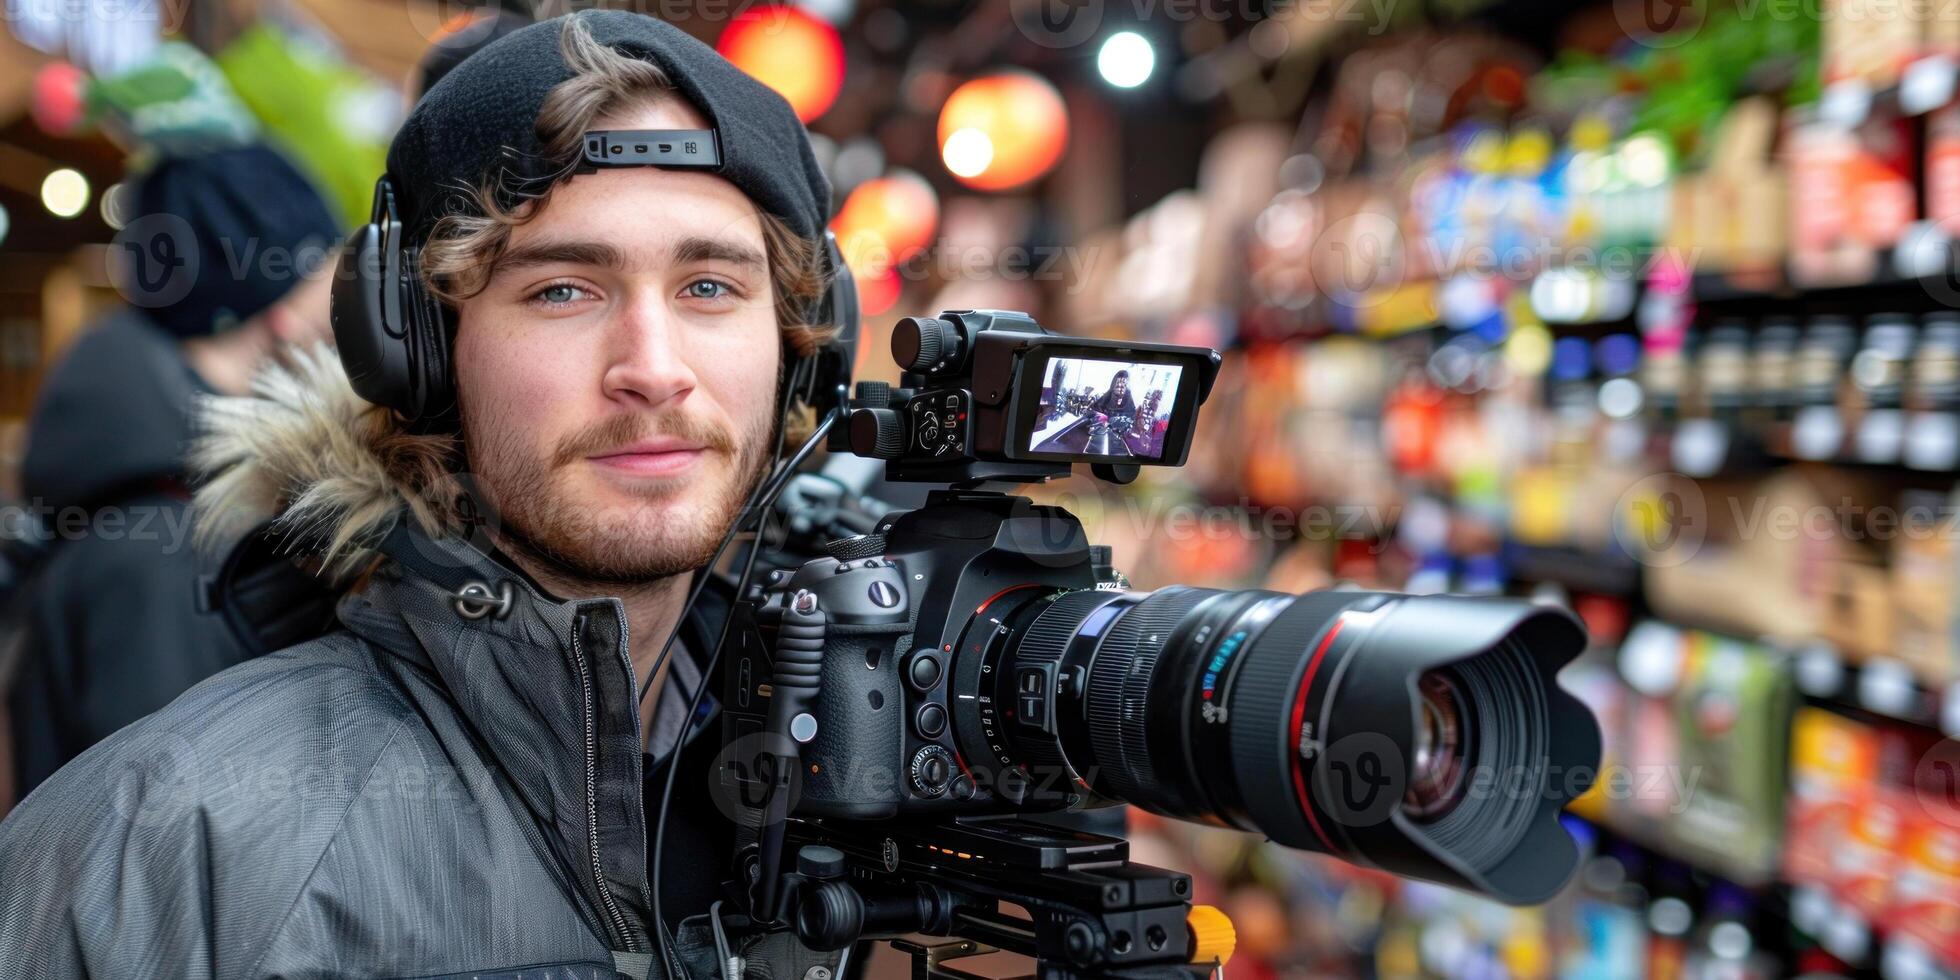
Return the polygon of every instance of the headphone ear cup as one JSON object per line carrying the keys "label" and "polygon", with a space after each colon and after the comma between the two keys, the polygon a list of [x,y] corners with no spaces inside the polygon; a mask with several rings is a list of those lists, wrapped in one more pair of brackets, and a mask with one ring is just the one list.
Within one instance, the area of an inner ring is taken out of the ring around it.
{"label": "headphone ear cup", "polygon": [[851,271],[843,259],[834,233],[826,231],[822,242],[830,281],[819,303],[816,322],[829,324],[834,330],[831,338],[809,357],[812,376],[806,379],[807,390],[811,391],[810,405],[821,415],[837,408],[852,379],[860,322],[860,311],[857,292]]}
{"label": "headphone ear cup", "polygon": [[426,421],[446,415],[452,406],[453,393],[447,320],[443,305],[429,290],[420,273],[420,252],[419,248],[406,250],[403,258],[406,268],[403,301],[410,358],[410,382],[414,389],[415,417],[417,421]]}

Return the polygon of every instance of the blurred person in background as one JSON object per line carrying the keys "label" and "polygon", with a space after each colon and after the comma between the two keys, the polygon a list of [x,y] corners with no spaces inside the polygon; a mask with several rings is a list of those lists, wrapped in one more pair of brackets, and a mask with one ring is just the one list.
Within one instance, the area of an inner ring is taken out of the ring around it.
{"label": "blurred person in background", "polygon": [[119,286],[133,305],[113,312],[78,338],[55,365],[41,392],[30,423],[22,479],[25,497],[49,531],[46,552],[19,595],[20,653],[8,703],[16,760],[16,789],[23,796],[81,751],[245,656],[220,617],[199,612],[194,588],[204,567],[190,541],[186,451],[193,436],[193,407],[200,393],[246,394],[256,372],[285,346],[329,338],[328,304],[338,227],[321,196],[287,159],[264,145],[247,146],[162,161],[133,184],[134,213],[112,252]]}
{"label": "blurred person in background", "polygon": [[446,23],[418,62],[412,84],[407,89],[408,98],[416,102],[441,79],[470,55],[534,21],[527,13],[488,7],[460,13]]}

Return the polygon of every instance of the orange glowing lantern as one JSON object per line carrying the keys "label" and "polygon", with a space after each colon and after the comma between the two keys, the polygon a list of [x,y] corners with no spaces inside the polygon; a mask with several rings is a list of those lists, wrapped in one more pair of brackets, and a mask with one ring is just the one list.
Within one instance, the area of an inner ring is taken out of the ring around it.
{"label": "orange glowing lantern", "polygon": [[802,121],[808,122],[822,115],[835,102],[845,75],[845,57],[841,41],[834,27],[798,8],[778,5],[754,7],[733,18],[718,40],[717,51],[734,64],[784,97]]}
{"label": "orange glowing lantern", "polygon": [[1052,85],[1032,72],[1010,71],[971,80],[958,87],[948,98],[938,120],[938,138],[944,164],[955,177],[973,188],[997,191],[1015,188],[1047,174],[1059,160],[1067,144],[1068,118],[1062,98]]}

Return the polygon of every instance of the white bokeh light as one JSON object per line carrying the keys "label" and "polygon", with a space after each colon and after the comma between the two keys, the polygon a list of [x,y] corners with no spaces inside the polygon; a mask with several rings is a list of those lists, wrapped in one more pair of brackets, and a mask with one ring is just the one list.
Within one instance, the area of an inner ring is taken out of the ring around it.
{"label": "white bokeh light", "polygon": [[65,168],[53,171],[45,178],[41,188],[41,200],[48,211],[61,218],[71,218],[81,213],[88,205],[90,190],[86,178],[76,170]]}
{"label": "white bokeh light", "polygon": [[994,159],[994,146],[987,134],[975,128],[964,128],[955,131],[949,135],[942,149],[942,159],[948,170],[958,177],[969,178],[983,174]]}
{"label": "white bokeh light", "polygon": [[1134,88],[1149,79],[1155,68],[1155,52],[1149,41],[1136,32],[1124,31],[1112,35],[1103,42],[1098,55],[1098,69],[1105,82],[1120,88]]}

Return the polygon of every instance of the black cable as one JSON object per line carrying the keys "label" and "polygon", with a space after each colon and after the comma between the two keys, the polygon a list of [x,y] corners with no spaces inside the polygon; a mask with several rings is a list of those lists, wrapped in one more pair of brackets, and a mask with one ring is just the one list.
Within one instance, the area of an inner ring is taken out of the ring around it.
{"label": "black cable", "polygon": [[[689,733],[684,725],[681,740],[668,755],[668,774],[655,815],[655,832],[651,879],[654,926],[659,954],[668,976],[677,980],[686,976],[672,949],[673,940],[664,921],[660,882],[667,814],[680,765],[680,754]],[[770,515],[770,506],[798,468],[824,439],[836,421],[837,413],[833,411],[826,416],[796,453],[782,464],[770,480],[758,488],[761,516],[755,540],[745,560],[735,591],[738,601],[746,593]],[[701,671],[701,679],[683,717],[691,723],[708,688],[734,621],[732,614],[724,619],[721,632]],[[661,653],[664,658],[701,589],[698,584]],[[736,528],[732,528],[717,553],[717,559],[734,538]]]}

